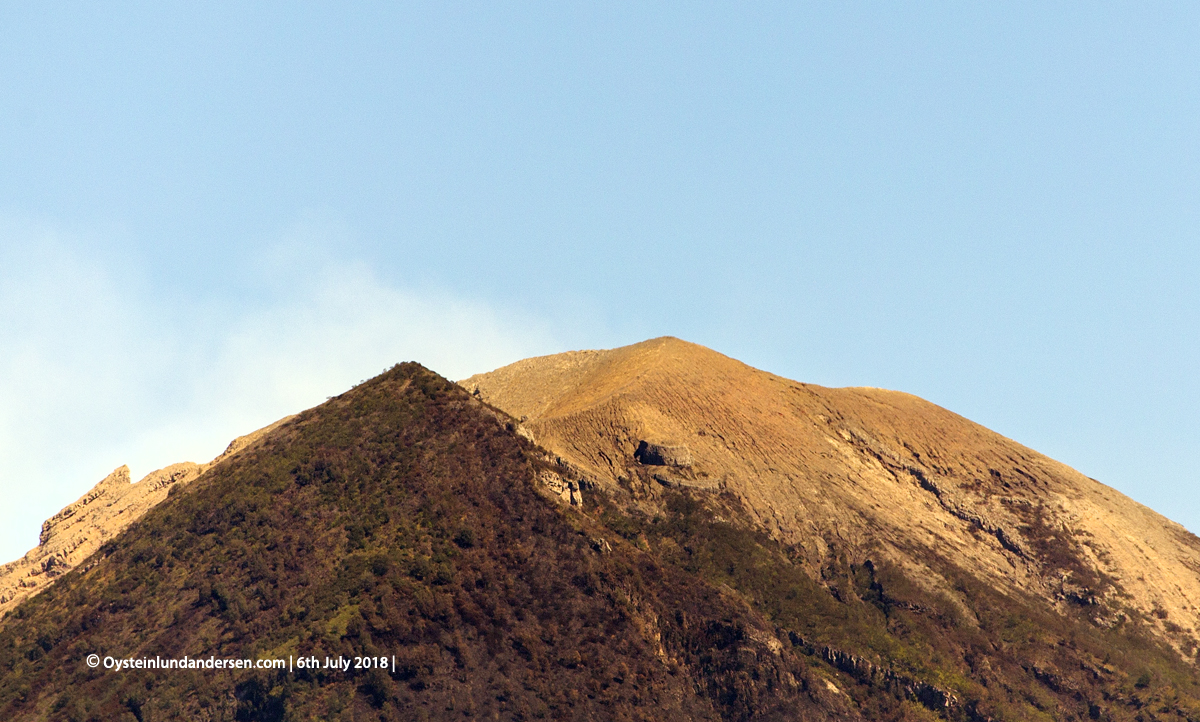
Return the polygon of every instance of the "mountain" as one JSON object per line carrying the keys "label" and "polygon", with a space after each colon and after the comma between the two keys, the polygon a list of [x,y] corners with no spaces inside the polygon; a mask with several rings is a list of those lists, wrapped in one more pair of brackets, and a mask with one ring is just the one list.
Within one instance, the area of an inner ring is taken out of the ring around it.
{"label": "mountain", "polygon": [[[176,489],[83,562],[10,611],[0,628],[0,719],[604,719],[819,720],[1200,719],[1200,690],[1188,613],[1196,572],[1184,571],[1195,539],[1162,517],[1044,457],[913,396],[870,389],[824,389],[779,378],[676,339],[658,339],[626,348],[532,359],[455,384],[407,363],[276,426]],[[373,659],[365,669],[110,669],[87,666],[88,654],[117,659]],[[1137,567],[1123,557],[1139,549],[1155,555]]]}
{"label": "mountain", "polygon": [[[731,495],[757,528],[793,548],[814,572],[836,550],[857,557],[875,556],[896,565],[930,593],[944,594],[968,617],[970,604],[937,567],[948,561],[996,589],[1018,591],[1040,598],[1061,613],[1083,613],[1100,625],[1113,626],[1132,613],[1145,620],[1157,635],[1190,658],[1196,651],[1200,610],[1200,539],[1168,519],[1072,469],[933,404],[908,394],[871,388],[830,389],[783,379],[677,338],[662,338],[615,350],[576,352],[526,360],[461,382],[481,399],[521,419],[525,432],[607,489],[628,488],[636,497],[653,500],[662,488],[677,485]],[[685,462],[645,464],[637,449],[646,444],[683,450]]]}
{"label": "mountain", "polygon": [[[103,546],[89,561],[16,609],[0,632],[0,719],[411,719],[432,718],[721,719],[721,710],[772,710],[800,692],[805,672],[795,656],[780,655],[772,632],[733,594],[648,558],[594,521],[560,506],[536,479],[567,473],[510,430],[511,422],[429,371],[409,363],[279,426],[243,452],[216,464]],[[91,653],[120,658],[396,658],[394,669],[331,672],[115,671],[85,665]],[[742,678],[747,653],[760,681]]]}

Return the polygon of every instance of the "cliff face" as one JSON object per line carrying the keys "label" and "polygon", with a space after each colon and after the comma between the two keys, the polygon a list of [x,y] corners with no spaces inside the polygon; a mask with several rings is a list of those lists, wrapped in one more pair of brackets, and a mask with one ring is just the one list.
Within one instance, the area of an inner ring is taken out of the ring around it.
{"label": "cliff face", "polygon": [[523,431],[604,488],[625,489],[652,515],[667,487],[730,493],[760,529],[797,550],[814,573],[838,553],[855,560],[884,559],[907,571],[914,581],[970,610],[962,592],[938,569],[947,561],[1000,590],[1015,590],[1035,596],[1059,612],[1085,614],[1097,625],[1111,626],[1136,613],[1188,659],[1195,651],[1200,621],[1200,541],[1183,527],[1068,467],[933,404],[907,394],[871,388],[832,389],[788,380],[753,368],[705,348],[668,337],[608,351],[583,351],[531,359],[459,382],[477,397],[521,419]]}
{"label": "cliff face", "polygon": [[232,456],[254,443],[284,420],[234,440],[222,454],[207,464],[182,462],[152,472],[135,484],[131,482],[128,466],[120,466],[81,497],[43,523],[38,546],[19,559],[0,566],[0,624],[7,612],[28,598],[42,592],[64,574],[86,560],[107,541],[126,529],[152,508],[165,500],[173,487],[188,484],[211,466]]}

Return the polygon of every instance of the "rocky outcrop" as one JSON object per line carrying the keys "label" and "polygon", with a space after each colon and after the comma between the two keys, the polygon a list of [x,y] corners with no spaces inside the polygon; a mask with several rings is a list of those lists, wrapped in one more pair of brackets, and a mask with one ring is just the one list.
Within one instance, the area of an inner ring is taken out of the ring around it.
{"label": "rocky outcrop", "polygon": [[573,479],[565,478],[559,474],[547,471],[542,471],[537,478],[553,497],[565,504],[576,506],[582,506],[583,500],[579,482]]}
{"label": "rocky outcrop", "polygon": [[807,655],[817,657],[864,684],[888,689],[898,696],[917,702],[928,708],[945,716],[960,704],[958,697],[949,690],[897,671],[892,666],[873,662],[865,657],[828,645],[814,644],[791,632],[789,638],[793,645]]}
{"label": "rocky outcrop", "polygon": [[24,600],[44,590],[58,578],[78,565],[93,553],[106,541],[130,525],[151,508],[166,498],[173,486],[189,483],[199,476],[204,467],[186,461],[155,471],[136,484],[131,483],[128,466],[120,466],[81,497],[44,522],[39,537],[39,544],[19,560],[0,566],[0,616]]}
{"label": "rocky outcrop", "polygon": [[671,445],[649,442],[642,439],[634,453],[634,458],[640,463],[645,465],[683,467],[690,467],[693,463],[692,454],[686,445]]}
{"label": "rocky outcrop", "polygon": [[287,417],[259,430],[235,439],[223,453],[208,464],[178,463],[152,472],[136,483],[132,483],[128,466],[120,466],[77,500],[44,522],[39,535],[39,545],[19,559],[0,566],[0,619],[22,601],[43,591],[64,574],[82,563],[107,541],[126,529],[149,510],[166,499],[173,489],[192,482],[211,466],[233,456],[250,447],[292,417]]}

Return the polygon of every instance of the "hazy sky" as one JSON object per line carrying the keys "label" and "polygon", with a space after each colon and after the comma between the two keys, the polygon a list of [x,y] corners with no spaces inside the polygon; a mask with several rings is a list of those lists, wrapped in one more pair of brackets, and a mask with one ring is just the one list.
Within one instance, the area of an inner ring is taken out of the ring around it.
{"label": "hazy sky", "polygon": [[770,3],[590,4],[148,3],[6,3],[0,14],[0,562],[33,547],[41,522],[125,462],[137,477],[174,461],[211,459],[235,436],[323,400],[399,361],[413,359],[456,379],[530,355],[678,335],[790,378],[828,385],[874,385],[914,392],[1053,456],[1200,531],[1200,491],[1192,455],[1200,429],[1200,281],[1200,7],[1194,4]]}

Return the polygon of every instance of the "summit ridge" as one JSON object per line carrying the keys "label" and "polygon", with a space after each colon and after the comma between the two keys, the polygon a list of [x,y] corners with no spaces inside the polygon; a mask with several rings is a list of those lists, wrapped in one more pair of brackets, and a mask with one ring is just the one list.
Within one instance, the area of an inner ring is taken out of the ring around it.
{"label": "summit ridge", "polygon": [[[932,403],[906,393],[873,388],[829,388],[793,381],[749,366],[704,347],[668,336],[606,351],[581,351],[529,359],[459,382],[479,398],[519,418],[528,434],[599,483],[614,489],[631,483],[648,467],[636,458],[639,443],[673,444],[686,447],[694,458],[689,475],[714,483],[737,499],[759,526],[772,537],[802,550],[809,567],[817,570],[833,548],[856,548],[861,555],[878,554],[909,570],[920,583],[961,602],[961,594],[925,561],[931,555],[962,565],[1000,589],[1015,589],[1041,597],[1057,609],[1083,608],[1100,624],[1116,624],[1127,607],[1141,612],[1175,648],[1194,653],[1200,616],[1200,540],[1180,525],[1075,470]],[[655,484],[634,484],[635,496],[653,506]]]}

